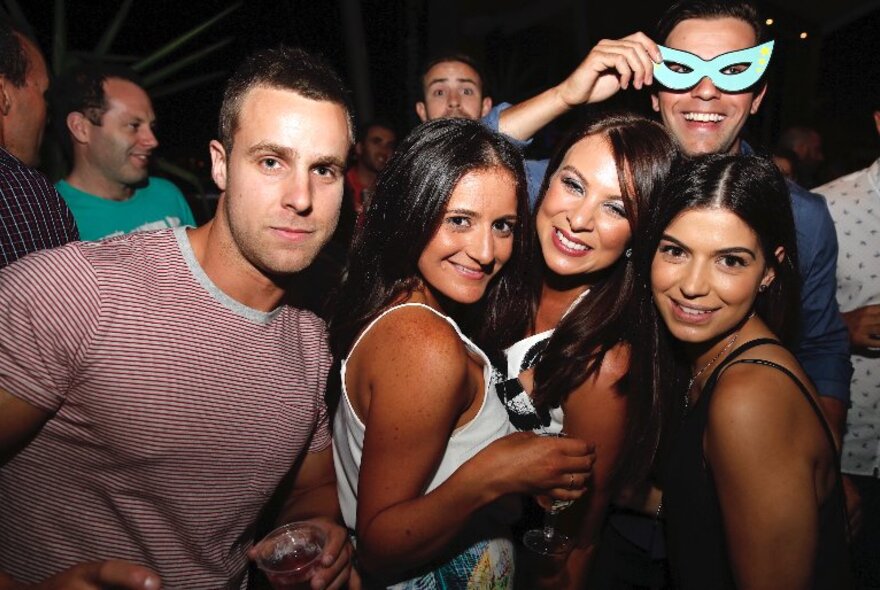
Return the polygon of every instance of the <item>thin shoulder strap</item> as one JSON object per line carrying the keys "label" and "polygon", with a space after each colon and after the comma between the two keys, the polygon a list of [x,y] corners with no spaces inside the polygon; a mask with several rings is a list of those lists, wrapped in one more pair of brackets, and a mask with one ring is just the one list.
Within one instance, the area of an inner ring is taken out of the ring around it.
{"label": "thin shoulder strap", "polygon": [[840,461],[839,452],[829,425],[820,407],[810,394],[808,390],[798,377],[785,367],[771,361],[760,359],[737,359],[745,352],[760,345],[769,344],[783,346],[781,342],[772,338],[756,338],[745,343],[736,349],[715,369],[707,382],[704,386],[704,390],[713,389],[724,370],[731,365],[741,363],[756,364],[774,368],[782,372],[795,382],[802,394],[806,398],[820,422],[833,451],[837,468],[840,469]]}
{"label": "thin shoulder strap", "polygon": [[770,338],[757,338],[746,342],[733,350],[713,371],[703,387],[703,391],[711,391],[714,387],[723,371],[735,359],[747,351],[758,346],[766,344],[774,344],[782,346],[780,341]]}
{"label": "thin shoulder strap", "polygon": [[789,377],[798,387],[804,397],[809,403],[820,422],[832,448],[836,466],[838,471],[840,470],[840,463],[839,452],[833,434],[821,409],[816,400],[810,395],[809,391],[800,379],[792,372],[787,368],[774,362],[763,359],[738,359],[728,364],[728,366],[735,364],[755,364],[774,368],[780,371]]}

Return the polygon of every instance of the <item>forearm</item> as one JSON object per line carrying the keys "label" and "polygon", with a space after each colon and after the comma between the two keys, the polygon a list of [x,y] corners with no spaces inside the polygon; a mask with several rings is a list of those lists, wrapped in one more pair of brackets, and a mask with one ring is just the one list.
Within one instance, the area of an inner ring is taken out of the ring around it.
{"label": "forearm", "polygon": [[363,521],[360,512],[358,516],[358,550],[360,561],[366,570],[386,575],[408,570],[427,563],[449,548],[453,541],[471,521],[475,512],[497,498],[498,494],[487,491],[487,486],[479,481],[480,473],[466,462],[446,481],[428,494],[389,506],[368,520]]}
{"label": "forearm", "polygon": [[558,117],[567,112],[570,108],[561,97],[558,87],[553,87],[531,98],[512,106],[501,112],[499,119],[499,131],[509,137],[522,141],[526,141],[530,139],[544,127]]}
{"label": "forearm", "polygon": [[332,481],[307,490],[295,491],[291,493],[278,517],[278,525],[318,517],[326,517],[337,522],[341,522],[341,517],[336,486],[336,482]]}

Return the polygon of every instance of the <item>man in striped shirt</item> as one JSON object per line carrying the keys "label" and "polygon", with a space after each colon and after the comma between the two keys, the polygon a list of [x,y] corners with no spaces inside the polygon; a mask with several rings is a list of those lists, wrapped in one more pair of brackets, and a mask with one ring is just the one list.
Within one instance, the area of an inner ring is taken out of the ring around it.
{"label": "man in striped shirt", "polygon": [[197,229],[178,228],[126,235],[100,242],[81,242],[31,256],[0,271],[0,571],[0,590],[41,583],[54,588],[210,589],[247,587],[247,561],[260,513],[276,490],[287,490],[282,520],[313,520],[329,537],[311,587],[340,587],[349,578],[351,550],[339,513],[323,387],[331,363],[323,323],[312,314],[286,304],[291,276],[309,266],[336,226],[341,202],[345,159],[352,142],[351,108],[340,79],[325,63],[298,49],[263,50],[247,58],[228,83],[220,114],[220,141],[210,142],[213,178],[222,192],[215,218]]}
{"label": "man in striped shirt", "polygon": [[55,247],[78,239],[78,233],[72,214],[56,191],[45,177],[32,167],[37,164],[46,115],[45,93],[49,83],[46,63],[36,45],[11,27],[4,17],[0,17],[0,268],[33,251]]}

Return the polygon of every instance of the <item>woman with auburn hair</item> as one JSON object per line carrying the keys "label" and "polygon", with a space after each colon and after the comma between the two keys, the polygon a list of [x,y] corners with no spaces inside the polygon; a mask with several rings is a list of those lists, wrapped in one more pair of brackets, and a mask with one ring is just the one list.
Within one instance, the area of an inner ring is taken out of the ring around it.
{"label": "woman with auburn hair", "polygon": [[[508,381],[498,386],[511,420],[518,429],[544,433],[561,432],[595,445],[597,454],[590,489],[573,506],[559,513],[564,563],[544,558],[529,559],[534,576],[525,582],[529,587],[583,588],[609,502],[623,485],[645,479],[657,446],[662,399],[643,395],[634,385],[640,376],[628,375],[633,351],[635,277],[631,255],[640,245],[632,239],[653,209],[653,199],[678,153],[673,141],[661,125],[635,114],[608,114],[586,123],[561,145],[548,168],[535,211],[536,249],[539,271],[531,296],[533,314],[522,339],[507,350]],[[559,551],[548,547],[541,552]]]}

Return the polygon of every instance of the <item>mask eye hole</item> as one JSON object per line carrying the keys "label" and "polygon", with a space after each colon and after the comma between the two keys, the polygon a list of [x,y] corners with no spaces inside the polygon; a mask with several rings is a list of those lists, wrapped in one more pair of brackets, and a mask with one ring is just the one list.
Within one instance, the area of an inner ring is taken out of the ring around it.
{"label": "mask eye hole", "polygon": [[669,61],[664,61],[664,64],[673,72],[683,74],[687,74],[693,72],[693,69],[683,64],[677,62]]}
{"label": "mask eye hole", "polygon": [[730,65],[720,70],[723,75],[734,75],[742,73],[748,70],[752,63],[744,62]]}

